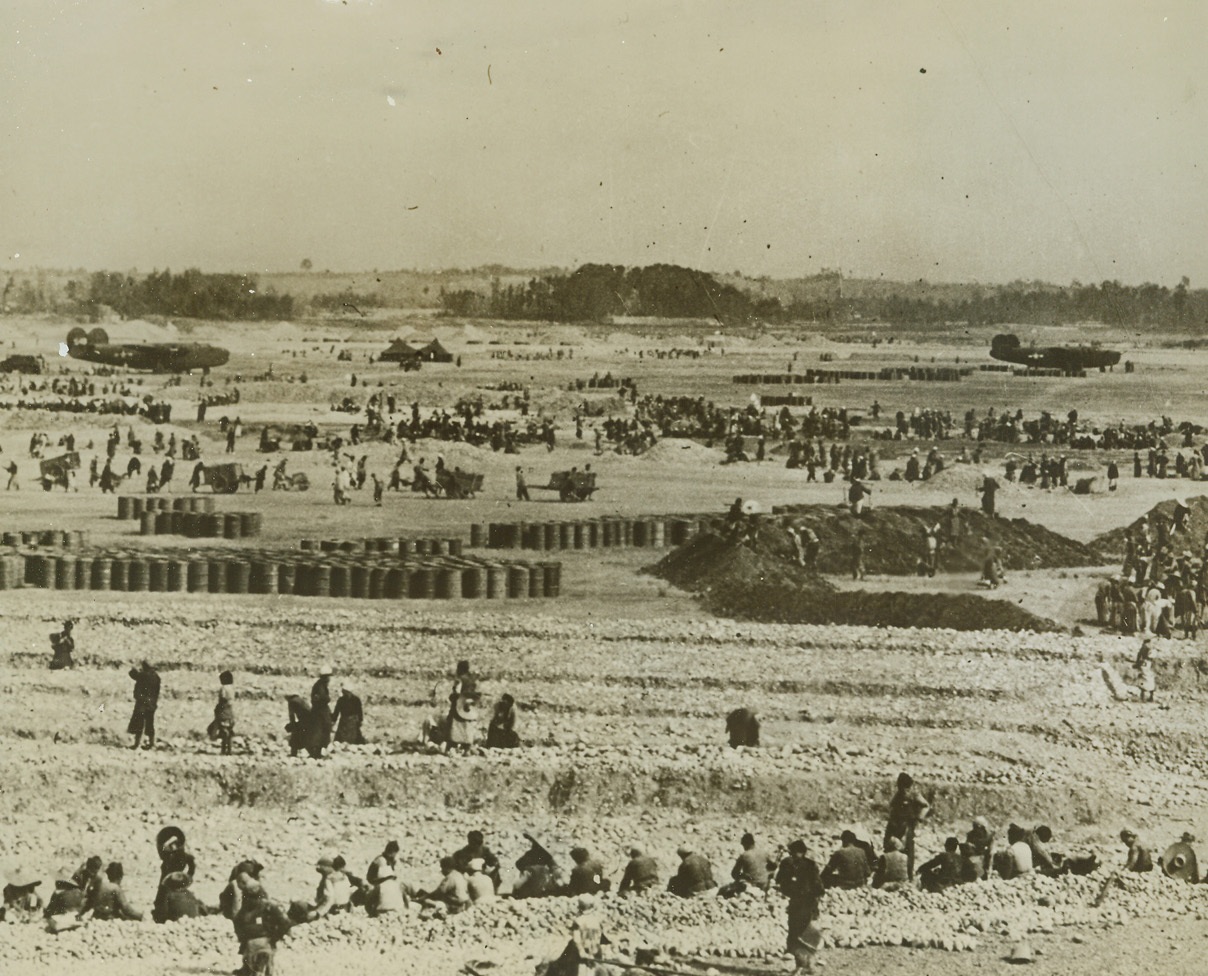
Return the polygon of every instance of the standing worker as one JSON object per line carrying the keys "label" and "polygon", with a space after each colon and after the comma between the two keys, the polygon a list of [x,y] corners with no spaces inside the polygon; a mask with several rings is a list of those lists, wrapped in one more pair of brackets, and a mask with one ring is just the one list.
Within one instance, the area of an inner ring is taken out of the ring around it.
{"label": "standing worker", "polygon": [[788,898],[786,951],[792,955],[796,963],[795,975],[812,973],[821,938],[818,928],[813,924],[819,916],[819,904],[824,891],[818,866],[809,856],[804,840],[796,839],[789,844],[787,857],[780,863],[775,880],[777,889]]}
{"label": "standing worker", "polygon": [[75,665],[72,655],[75,649],[75,643],[72,635],[73,621],[68,620],[64,622],[62,631],[51,635],[50,639],[53,651],[53,655],[49,666],[50,670],[72,669]]}
{"label": "standing worker", "polygon": [[363,702],[346,682],[331,714],[335,723],[334,741],[349,744],[365,744],[362,730],[363,718]]}
{"label": "standing worker", "polygon": [[517,465],[515,470],[516,490],[516,500],[531,501],[528,491],[522,466]]}
{"label": "standing worker", "polygon": [[144,749],[149,750],[154,749],[155,739],[155,718],[160,690],[160,676],[147,660],[143,660],[139,668],[130,670],[129,674],[134,682],[133,696],[134,700],[134,708],[128,727],[128,733],[135,737],[131,748],[137,750],[145,734],[147,739]]}
{"label": "standing worker", "polygon": [[917,788],[912,777],[903,771],[898,776],[895,793],[889,804],[889,814],[885,834],[886,843],[892,837],[898,838],[904,846],[908,865],[908,877],[913,880],[915,857],[915,833],[917,826],[930,812],[930,805]]}
{"label": "standing worker", "polygon": [[312,756],[317,758],[325,753],[331,744],[334,719],[331,708],[330,680],[334,670],[329,666],[323,666],[320,670],[318,678],[312,687],[311,698],[310,726],[312,738]]}
{"label": "standing worker", "polygon": [[980,488],[982,499],[982,509],[984,514],[990,517],[995,517],[995,496],[999,486],[997,480],[991,476],[987,475],[983,479]]}
{"label": "standing worker", "polygon": [[231,755],[234,724],[234,713],[233,704],[234,698],[233,673],[226,669],[219,676],[220,685],[213,720],[207,731],[211,739],[218,739],[221,743],[221,755]]}

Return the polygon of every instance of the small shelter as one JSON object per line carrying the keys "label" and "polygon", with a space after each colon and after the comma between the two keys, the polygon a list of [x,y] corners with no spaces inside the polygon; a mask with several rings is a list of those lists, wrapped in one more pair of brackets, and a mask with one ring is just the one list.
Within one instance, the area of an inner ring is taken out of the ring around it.
{"label": "small shelter", "polygon": [[455,356],[442,346],[438,339],[434,338],[431,342],[419,350],[419,354],[422,360],[426,362],[439,363],[448,363],[453,362]]}
{"label": "small shelter", "polygon": [[381,362],[403,362],[421,359],[421,352],[400,339],[395,339],[390,345],[377,359]]}

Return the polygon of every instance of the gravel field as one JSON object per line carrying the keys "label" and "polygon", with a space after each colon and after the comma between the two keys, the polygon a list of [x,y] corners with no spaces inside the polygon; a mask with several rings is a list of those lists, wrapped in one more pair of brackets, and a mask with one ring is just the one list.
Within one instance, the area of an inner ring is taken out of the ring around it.
{"label": "gravel field", "polygon": [[[619,879],[628,846],[640,842],[668,873],[685,839],[708,856],[724,879],[747,828],[773,846],[802,835],[820,858],[851,823],[879,834],[895,774],[908,769],[934,802],[934,818],[920,833],[920,851],[933,852],[974,816],[1054,827],[1057,850],[1094,851],[1108,867],[1123,861],[1117,831],[1131,825],[1159,851],[1185,831],[1207,837],[1204,655],[1197,642],[1157,642],[1158,704],[1112,700],[1100,668],[1127,675],[1137,644],[1086,624],[1101,566],[1016,572],[998,594],[1068,628],[1051,634],[750,624],[709,618],[688,594],[639,571],[665,551],[563,552],[563,597],[526,606],[251,597],[1,590],[0,792],[9,827],[0,838],[0,870],[26,864],[46,878],[94,853],[124,861],[133,900],[148,909],[154,896],[156,830],[180,823],[198,859],[197,894],[212,904],[234,861],[255,854],[265,863],[268,890],[283,899],[310,897],[319,853],[340,852],[360,871],[391,837],[400,840],[403,880],[430,887],[440,858],[480,826],[507,868],[525,848],[522,831],[537,831],[560,856],[581,842]],[[1160,958],[1162,972],[1195,972],[1208,895],[1156,876],[1129,879],[1093,908],[1108,868],[1088,878],[979,884],[938,896],[868,891],[828,895],[823,907],[829,973],[949,973],[1002,970],[1012,941],[1026,936],[1040,951],[1036,971],[1083,974],[1139,972]],[[839,504],[837,486],[808,484],[779,464],[721,466],[709,452],[663,444],[650,458],[594,457],[560,413],[557,450],[526,448],[518,458],[421,441],[419,450],[488,474],[484,495],[461,503],[389,495],[380,510],[359,494],[347,509],[331,505],[323,455],[288,456],[317,486],[307,494],[239,494],[230,506],[265,514],[264,534],[254,545],[406,533],[467,535],[470,522],[723,510],[737,494],[771,504]],[[501,974],[520,974],[561,941],[574,906],[561,898],[538,905],[503,902],[444,922],[347,916],[297,929],[278,956],[283,974],[359,965],[406,973],[454,973],[468,960],[492,960]],[[571,362],[493,362],[483,349],[462,346],[466,367],[403,375],[364,362],[386,339],[352,343],[356,370],[435,407],[484,382],[521,381],[558,403],[558,386],[596,371],[636,376],[642,391],[702,393],[741,404],[752,391],[728,383],[731,373],[769,371],[791,348],[752,348],[688,363],[637,359],[632,352],[668,342],[635,336],[584,339]],[[348,326],[315,325],[232,343],[230,372],[309,371],[309,383],[245,384],[246,401],[193,424],[196,381],[165,389],[163,377],[143,377],[144,386],[171,399],[177,436],[201,433],[207,457],[218,458],[217,415],[241,413],[249,429],[233,457],[254,470],[256,424],[313,419],[333,431],[353,419],[326,406],[351,388],[323,338]],[[52,938],[35,925],[3,928],[19,972],[228,973],[237,961],[229,922],[208,918],[172,925],[110,922]],[[651,946],[751,972],[782,971],[783,904],[778,898],[686,903],[665,895],[629,901],[607,896],[603,914],[621,949]],[[418,726],[463,656],[481,673],[488,699],[509,691],[520,704],[521,752],[446,758],[417,748]],[[368,746],[344,748],[322,762],[287,757],[285,695],[305,692],[325,662],[365,700]],[[1176,486],[1125,478],[1118,496],[1004,491],[999,508],[1085,543],[1172,497]],[[818,402],[866,407],[875,395],[889,412],[924,405],[989,403],[1058,410],[1070,387],[985,374],[960,384],[863,384],[817,389]],[[43,494],[30,479],[3,499],[3,530],[86,529],[95,543],[155,548],[97,492]],[[1089,376],[1075,390],[1107,418],[1133,382],[1167,384],[1173,416],[1201,421],[1195,363],[1140,351],[1141,374]],[[590,459],[604,489],[584,508],[511,500],[511,467],[522,462],[538,479]],[[164,676],[155,753],[125,752],[132,663],[150,657]],[[106,426],[90,418],[29,413],[0,415],[0,448],[25,468],[31,432],[71,430],[102,445]],[[205,736],[221,669],[236,672],[237,755],[223,759]],[[759,709],[765,744],[758,752],[724,748],[723,714],[741,705]],[[960,486],[880,483],[875,505],[946,505]],[[968,572],[926,580],[875,575],[864,588],[975,593]],[[47,636],[68,615],[76,617],[77,671],[49,673]],[[26,322],[28,341],[60,337],[61,323]],[[369,468],[385,472],[391,450],[371,444]],[[903,448],[885,444],[886,470]]]}

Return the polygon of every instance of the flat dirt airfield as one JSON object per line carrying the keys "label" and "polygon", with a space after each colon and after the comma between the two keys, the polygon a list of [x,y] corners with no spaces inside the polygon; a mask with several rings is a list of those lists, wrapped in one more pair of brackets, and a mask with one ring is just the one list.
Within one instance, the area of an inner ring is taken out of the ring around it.
{"label": "flat dirt airfield", "polygon": [[[1057,633],[797,626],[715,619],[689,595],[643,570],[669,549],[613,548],[535,554],[562,562],[561,596],[529,600],[361,600],[289,596],[2,590],[0,733],[0,870],[25,865],[45,878],[94,854],[124,863],[131,897],[149,913],[158,876],[153,838],[162,825],[180,824],[199,863],[193,891],[212,905],[236,860],[256,856],[275,898],[312,898],[317,856],[341,852],[359,874],[391,837],[400,840],[403,880],[431,889],[439,860],[480,827],[507,870],[536,832],[567,866],[571,846],[587,846],[618,880],[630,845],[645,847],[669,877],[684,842],[706,854],[724,882],[747,829],[772,848],[800,835],[825,860],[842,828],[865,824],[878,844],[895,775],[909,770],[935,805],[918,845],[927,858],[974,817],[1053,826],[1056,850],[1096,852],[1105,865],[1089,878],[972,884],[943,895],[832,892],[822,903],[828,973],[997,973],[1018,938],[1040,950],[1033,970],[1055,973],[1201,972],[1208,892],[1154,875],[1126,879],[1093,905],[1123,853],[1116,835],[1130,825],[1159,853],[1186,830],[1208,839],[1203,641],[1158,641],[1158,703],[1112,700],[1099,669],[1105,663],[1127,677],[1138,642],[1096,628],[1092,593],[1111,566],[1015,571],[996,594],[1062,626]],[[1132,346],[1133,337],[1095,332],[1137,366],[1073,380],[976,373],[956,383],[863,381],[787,388],[735,385],[732,375],[915,364],[988,364],[989,332],[878,346],[778,335],[738,335],[677,323],[637,330],[462,322],[412,314],[391,319],[164,327],[147,323],[105,323],[112,341],[210,340],[233,350],[205,394],[238,386],[242,399],[195,422],[199,378],[134,375],[129,380],[174,407],[164,435],[201,436],[205,462],[236,460],[250,473],[280,457],[256,452],[261,426],[310,422],[341,435],[365,416],[330,410],[341,398],[395,392],[400,417],[416,399],[423,415],[479,391],[489,406],[507,394],[487,387],[518,383],[557,425],[556,447],[524,446],[518,455],[422,439],[411,452],[486,475],[479,497],[452,501],[390,491],[376,508],[367,486],[344,508],[332,504],[330,455],[284,452],[312,490],[217,496],[217,510],[262,513],[262,537],[222,545],[298,549],[301,540],[454,536],[468,543],[472,523],[720,513],[739,495],[764,504],[842,505],[840,484],[810,484],[774,450],[763,463],[722,465],[719,448],[666,438],[644,456],[594,455],[591,417],[580,441],[570,418],[582,399],[624,416],[614,391],[567,392],[568,384],[606,373],[635,380],[640,394],[689,395],[744,406],[753,392],[799,393],[867,415],[874,398],[884,411],[1002,409],[1136,423],[1168,417],[1207,425],[1205,352]],[[523,973],[564,943],[573,900],[498,903],[443,922],[347,915],[296,929],[277,954],[280,973],[309,975],[339,967],[450,974],[477,960],[482,972]],[[95,547],[205,549],[213,541],[140,535],[138,521],[116,519],[116,499],[87,486],[87,462],[103,450],[114,417],[11,409],[0,412],[0,465],[17,461],[21,490],[0,493],[0,531],[84,530]],[[693,973],[783,971],[784,908],[780,899],[686,902],[665,894],[645,899],[604,898],[603,910],[616,950],[662,947],[665,964]],[[96,923],[54,938],[35,925],[3,927],[7,972],[228,973],[238,962],[229,922],[216,916],[179,924]],[[999,515],[1026,518],[1081,543],[1130,522],[1164,500],[1202,494],[1186,482],[1131,478],[1131,453],[1117,455],[1124,477],[1116,494],[1008,489],[998,495]],[[520,702],[522,750],[449,758],[416,750],[419,728],[461,657],[471,660],[490,703],[507,691]],[[288,758],[285,696],[305,695],[323,663],[364,699],[368,746],[342,748],[323,761]],[[978,505],[978,471],[957,464],[934,484],[874,483],[873,507]],[[148,657],[163,675],[157,751],[129,752],[130,666]],[[84,464],[78,493],[40,490],[28,440],[73,431]],[[6,319],[4,353],[42,353],[54,375],[88,373],[90,365],[54,355],[72,322]],[[563,505],[552,491],[515,501],[513,467],[523,464],[534,487],[555,471],[591,463],[601,488],[590,503]],[[396,335],[434,335],[462,361],[409,373],[369,361]],[[205,734],[222,669],[236,672],[237,755],[223,759]],[[863,589],[976,593],[976,574],[943,574],[932,580],[884,574],[871,553]],[[759,710],[765,743],[757,752],[725,748],[724,714],[740,705]],[[50,673],[47,635],[75,617],[78,668]],[[376,441],[349,450],[385,480],[398,449]],[[875,441],[885,476],[929,442]],[[224,414],[244,423],[234,455],[226,455],[217,423]],[[1074,474],[1102,474],[1105,455],[1073,451]],[[152,424],[122,417],[121,469],[129,423],[151,455]],[[1091,329],[1044,330],[1040,341],[1085,341]],[[179,461],[170,498],[186,492],[190,463]],[[1000,469],[1005,446],[990,445],[983,467]],[[702,351],[700,358],[664,358],[673,349]],[[950,462],[961,440],[939,443]],[[860,444],[875,424],[853,429]]]}

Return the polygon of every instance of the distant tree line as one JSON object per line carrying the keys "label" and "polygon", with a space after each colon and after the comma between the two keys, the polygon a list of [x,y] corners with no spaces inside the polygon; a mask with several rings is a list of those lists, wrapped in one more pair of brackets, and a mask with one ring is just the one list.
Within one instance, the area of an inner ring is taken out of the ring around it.
{"label": "distant tree line", "polygon": [[757,298],[733,286],[719,282],[710,274],[682,267],[662,264],[630,269],[617,265],[587,264],[568,274],[549,274],[532,278],[525,284],[503,286],[494,278],[489,295],[469,289],[440,291],[442,312],[455,316],[576,322],[605,320],[613,316],[647,316],[712,319],[725,323],[745,323],[779,316],[783,309],[776,298]]}
{"label": "distant tree line", "polygon": [[959,297],[931,297],[921,293],[927,286],[904,286],[887,294],[843,296],[839,288],[827,296],[802,297],[786,303],[773,296],[762,297],[721,282],[709,273],[663,264],[637,268],[589,263],[568,274],[545,274],[522,284],[504,286],[495,278],[488,293],[472,289],[440,290],[442,313],[453,316],[560,321],[603,321],[613,316],[652,316],[674,318],[709,318],[728,324],[806,321],[840,323],[862,320],[914,327],[942,326],[957,322],[977,326],[1012,324],[1052,325],[1091,321],[1119,327],[1194,333],[1208,332],[1208,290],[1192,290],[1186,276],[1173,288],[1148,283],[1132,287],[1110,280],[1098,285],[1075,282],[1067,287],[1023,282],[987,287],[972,286]]}
{"label": "distant tree line", "polygon": [[988,289],[983,295],[952,301],[932,300],[894,293],[887,297],[856,299],[847,304],[862,316],[895,324],[919,326],[957,322],[978,326],[1008,324],[1055,325],[1092,322],[1147,331],[1208,332],[1208,290],[1192,290],[1186,276],[1174,288],[1148,283],[1132,287],[1113,280],[1087,286],[1076,281],[1067,287],[1015,284]]}
{"label": "distant tree line", "polygon": [[154,271],[141,278],[119,273],[97,272],[90,276],[88,294],[82,303],[94,311],[100,306],[108,306],[124,318],[152,315],[167,315],[201,319],[246,320],[284,319],[292,317],[294,310],[294,297],[259,290],[257,277],[237,274],[209,274],[192,268],[176,275],[166,268],[163,272]]}

